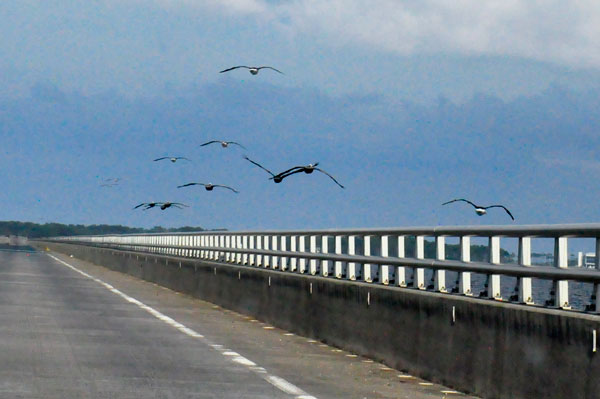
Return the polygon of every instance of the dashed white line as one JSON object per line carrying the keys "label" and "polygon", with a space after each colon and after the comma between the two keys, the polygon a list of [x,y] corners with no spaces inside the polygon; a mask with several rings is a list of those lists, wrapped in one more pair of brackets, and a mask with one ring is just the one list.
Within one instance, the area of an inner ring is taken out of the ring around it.
{"label": "dashed white line", "polygon": [[292,395],[297,399],[318,399],[307,393],[295,385],[280,377],[270,374],[263,368],[257,365],[257,364],[233,351],[225,350],[223,346],[211,342],[202,335],[160,312],[136,299],[122,292],[111,285],[89,274],[50,254],[48,256],[78,273],[96,282],[115,294],[119,296],[149,313],[156,318],[184,333],[189,336],[200,340],[205,344],[220,352],[225,356],[234,362],[246,367],[257,374],[266,381],[285,393]]}

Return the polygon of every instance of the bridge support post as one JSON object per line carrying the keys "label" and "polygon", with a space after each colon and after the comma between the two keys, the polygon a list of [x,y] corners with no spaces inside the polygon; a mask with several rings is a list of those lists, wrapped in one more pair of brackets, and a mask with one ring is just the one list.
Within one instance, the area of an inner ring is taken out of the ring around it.
{"label": "bridge support post", "polygon": [[[398,266],[396,276],[397,285],[401,287],[407,287],[409,279],[408,278],[407,267],[403,266]],[[398,236],[397,243],[397,256],[400,258],[405,258],[406,254],[405,253],[405,236],[401,235],[402,236]]]}
{"label": "bridge support post", "polygon": [[[322,260],[321,263],[321,271],[322,275],[326,277],[330,275],[331,273],[331,261],[326,260]],[[322,237],[321,235],[321,251],[324,255],[329,253],[329,240],[330,236],[323,235]]]}
{"label": "bridge support post", "polygon": [[[335,254],[340,255],[342,254],[342,238],[344,238],[340,235],[336,235],[335,238]],[[343,262],[341,261],[335,261],[335,277],[338,278],[342,278],[343,276]]]}
{"label": "bridge support post", "polygon": [[[317,236],[315,235],[311,235],[310,238],[310,253],[314,254],[317,253]],[[318,262],[320,262],[316,259],[310,259],[310,274],[315,276],[318,272]]]}
{"label": "bridge support post", "polygon": [[[378,274],[376,270],[373,270],[376,265],[370,263],[366,263],[363,265],[364,275],[364,280],[367,282],[372,282],[378,278]],[[363,252],[364,256],[372,256],[372,241],[374,236],[370,235],[363,236],[364,242]]]}
{"label": "bridge support post", "polygon": [[[415,278],[414,283],[415,287],[421,290],[426,290],[425,273],[425,268],[416,268],[415,273]],[[424,252],[424,248],[425,236],[415,236],[415,258],[420,259],[424,259],[425,257]]]}
{"label": "bridge support post", "polygon": [[[501,276],[496,274],[492,274],[488,276],[488,297],[492,299],[498,300],[502,300],[501,291]],[[489,262],[493,264],[500,264],[500,236],[493,236],[489,238]]]}
{"label": "bridge support post", "polygon": [[[445,270],[437,269],[434,273],[434,290],[439,292],[446,293],[448,292],[446,288],[446,274]],[[445,260],[445,236],[436,236],[436,260]]]}
{"label": "bridge support post", "polygon": [[[302,235],[300,236],[299,237],[299,252],[306,252],[306,236]],[[299,260],[299,272],[303,274],[307,272],[306,263],[306,258],[302,257]]]}
{"label": "bridge support post", "polygon": [[[356,255],[356,236],[351,234],[348,238],[348,255]],[[357,271],[358,267],[356,262],[348,262],[348,271],[349,279],[352,280],[356,280],[357,278]]]}
{"label": "bridge support post", "polygon": [[[279,236],[275,235],[274,234],[271,238],[271,249],[275,251],[279,250],[278,249],[278,242]],[[277,256],[272,256],[271,258],[272,268],[274,269],[278,269],[279,267],[279,260]]]}
{"label": "bridge support post", "polygon": [[[393,280],[392,273],[393,268],[388,265],[381,265],[381,280],[380,278],[382,284],[387,285]],[[381,257],[389,257],[389,243],[390,235],[382,235],[381,238]]]}
{"label": "bridge support post", "polygon": [[[294,235],[290,237],[290,251],[292,252],[296,252],[297,250],[297,236]],[[290,260],[290,271],[295,272],[296,272],[298,262],[297,255],[294,255]]]}
{"label": "bridge support post", "polygon": [[[287,251],[287,236],[281,236],[280,239],[280,248],[283,252]],[[288,268],[288,258],[286,257],[281,257],[281,263],[280,263],[282,271],[286,271]]]}
{"label": "bridge support post", "polygon": [[[459,280],[458,289],[460,294],[468,296],[473,296],[471,285],[471,272],[459,272]],[[471,251],[470,236],[461,236],[460,241],[461,261],[466,263],[470,262],[470,253]]]}
{"label": "bridge support post", "polygon": [[[519,284],[518,301],[522,303],[529,304],[534,304],[533,298],[532,287],[532,279],[528,277],[519,277]],[[524,267],[528,267],[531,266],[531,237],[519,237],[519,264]]]}
{"label": "bridge support post", "polygon": [[[568,268],[568,237],[555,237],[554,259],[555,267],[562,268]],[[554,282],[555,302],[555,306],[564,309],[570,309],[569,298],[569,289],[567,280],[559,280]]]}

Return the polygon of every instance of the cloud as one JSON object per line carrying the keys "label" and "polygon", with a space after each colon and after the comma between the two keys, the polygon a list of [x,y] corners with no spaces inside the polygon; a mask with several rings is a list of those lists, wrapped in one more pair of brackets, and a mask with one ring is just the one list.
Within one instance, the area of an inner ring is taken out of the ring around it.
{"label": "cloud", "polygon": [[245,0],[194,1],[187,0],[188,3],[205,4],[229,11],[258,14],[298,34],[310,34],[323,40],[345,46],[367,46],[402,55],[444,53],[456,53],[468,55],[514,56],[578,67],[600,67],[600,3],[595,0],[582,0],[575,2],[566,2],[559,0],[403,0],[291,0],[287,1]]}

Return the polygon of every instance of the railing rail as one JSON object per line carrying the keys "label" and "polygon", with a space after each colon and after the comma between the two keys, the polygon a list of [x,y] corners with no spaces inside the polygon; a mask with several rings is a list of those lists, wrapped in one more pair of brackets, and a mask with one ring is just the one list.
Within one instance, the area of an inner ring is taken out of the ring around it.
{"label": "railing rail", "polygon": [[[202,259],[249,267],[261,267],[288,273],[310,274],[335,279],[341,279],[438,292],[443,294],[473,296],[528,305],[545,306],[568,310],[572,308],[571,297],[587,295],[590,300],[577,310],[600,312],[600,304],[595,300],[600,291],[600,260],[596,256],[596,268],[592,270],[568,267],[568,239],[573,238],[594,238],[596,249],[600,248],[600,224],[569,224],[561,225],[426,227],[284,231],[206,231],[194,233],[168,233],[61,237],[44,239],[49,241],[81,244],[106,248]],[[532,266],[531,238],[552,238],[554,242],[554,267]],[[507,237],[518,239],[518,264],[502,264],[501,259],[501,240]],[[487,261],[471,262],[471,237],[480,237],[488,240],[487,250],[489,255]],[[447,237],[459,239],[460,260],[446,260]],[[425,239],[434,239],[435,257],[431,259],[425,258]],[[534,302],[534,291],[545,290],[549,298],[541,303]],[[569,287],[574,283],[591,285],[587,291],[579,286],[576,296]],[[407,237],[414,237],[414,254],[407,254]],[[477,293],[474,287],[477,283],[484,288]],[[551,283],[543,287],[543,280]]]}

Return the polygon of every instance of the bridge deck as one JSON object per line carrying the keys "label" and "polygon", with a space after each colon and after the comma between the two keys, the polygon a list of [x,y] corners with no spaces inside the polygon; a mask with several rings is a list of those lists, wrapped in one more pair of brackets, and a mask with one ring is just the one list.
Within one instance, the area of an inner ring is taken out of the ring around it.
{"label": "bridge deck", "polygon": [[2,398],[26,397],[31,398],[267,398],[421,398],[466,397],[447,388],[405,375],[368,360],[263,324],[247,317],[104,268],[57,254],[10,252],[0,252],[0,394]]}

